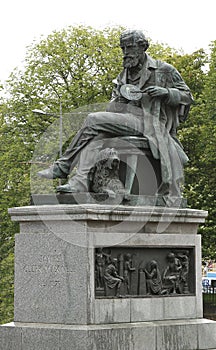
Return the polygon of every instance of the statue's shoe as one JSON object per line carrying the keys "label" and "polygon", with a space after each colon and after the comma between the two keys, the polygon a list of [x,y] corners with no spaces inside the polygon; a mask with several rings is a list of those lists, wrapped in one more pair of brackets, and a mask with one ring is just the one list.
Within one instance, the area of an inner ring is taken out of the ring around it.
{"label": "statue's shoe", "polygon": [[40,171],[37,173],[39,177],[50,179],[62,178],[67,178],[67,174],[66,174],[63,172],[61,170],[57,165],[54,165],[44,170]]}
{"label": "statue's shoe", "polygon": [[57,187],[56,190],[58,192],[69,193],[86,192],[87,192],[84,188],[84,187],[79,185],[73,186],[75,185],[71,185],[68,183],[64,185],[62,185]]}

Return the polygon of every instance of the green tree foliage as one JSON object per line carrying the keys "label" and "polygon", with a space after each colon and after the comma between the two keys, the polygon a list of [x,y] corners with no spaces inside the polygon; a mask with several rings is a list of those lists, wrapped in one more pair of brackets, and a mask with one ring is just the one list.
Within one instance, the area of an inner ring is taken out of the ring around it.
{"label": "green tree foliage", "polygon": [[29,203],[29,183],[28,166],[22,162],[27,156],[27,151],[25,147],[24,141],[21,136],[16,134],[12,126],[6,123],[3,117],[4,114],[2,110],[0,116],[1,121],[0,132],[0,154],[1,164],[0,189],[0,270],[0,322],[4,320],[7,321],[12,319],[13,303],[13,260],[14,238],[15,232],[18,232],[18,226],[11,221],[8,212],[8,207],[19,206],[20,204],[25,205]]}
{"label": "green tree foliage", "polygon": [[7,254],[5,258],[1,260],[0,265],[1,282],[0,283],[1,290],[0,291],[1,298],[0,299],[0,322],[5,322],[12,321],[13,319],[13,305],[14,283],[14,255],[10,248],[10,244],[8,248],[7,246]]}
{"label": "green tree foliage", "polygon": [[63,106],[70,110],[91,103],[100,102],[109,99],[112,86],[112,77],[116,75],[120,68],[121,63],[120,58],[120,51],[118,43],[120,28],[112,29],[106,29],[103,31],[93,29],[89,27],[70,27],[59,32],[55,31],[46,38],[37,43],[33,43],[28,49],[25,68],[24,72],[14,72],[11,76],[9,82],[11,94],[17,97],[18,104],[22,101],[25,106],[35,104],[50,110],[56,110],[55,108],[58,103],[58,97],[62,99]]}
{"label": "green tree foliage", "polygon": [[[65,140],[69,139],[68,135],[77,129],[88,111],[86,105],[107,102],[110,98],[113,85],[112,81],[122,69],[122,57],[119,45],[119,35],[122,30],[121,27],[98,30],[88,27],[78,26],[56,31],[29,46],[26,57],[25,66],[21,71],[15,70],[10,76],[7,83],[5,98],[0,101],[0,158],[1,166],[0,189],[0,300],[0,322],[5,322],[12,319],[13,300],[13,259],[14,235],[18,230],[18,226],[11,221],[7,211],[9,207],[28,205],[30,200],[30,171],[35,165],[31,164],[35,148],[45,131],[53,126],[56,116],[48,115],[35,115],[32,110],[41,109],[49,113],[59,115],[60,100],[65,120],[68,115],[68,123],[65,128]],[[208,78],[202,69],[206,61],[206,56],[202,49],[190,55],[185,54],[163,44],[151,43],[149,50],[150,55],[173,64],[180,72],[193,93],[196,103],[191,110],[190,118],[181,128],[179,135],[191,160],[186,171],[186,192],[189,199],[189,204],[193,207],[208,209],[211,202],[211,196],[215,193],[213,188],[215,181],[211,179],[211,171],[214,159],[214,143],[215,132],[213,128],[214,95],[213,91],[215,78],[214,66],[215,68],[214,46]],[[47,166],[53,159],[53,154],[57,155],[58,149],[58,127],[52,139],[48,144],[44,138],[45,154],[35,159],[39,162],[43,162]],[[212,202],[212,214],[209,218],[208,225],[202,228],[206,248],[215,226],[215,222]],[[57,148],[52,154],[50,144]],[[45,192],[48,181],[41,190]],[[82,112],[76,120],[78,110]],[[208,135],[212,135],[210,142]],[[208,169],[207,177],[204,173]],[[209,106],[208,99],[212,101]],[[75,109],[77,114],[72,114]]]}
{"label": "green tree foliage", "polygon": [[203,80],[203,86],[197,97],[196,102],[191,111],[189,119],[182,133],[184,145],[191,160],[186,169],[186,194],[189,199],[190,207],[201,209],[208,210],[209,214],[205,224],[200,229],[203,240],[203,257],[206,258],[216,259],[215,253],[216,251],[216,190],[215,186],[216,182],[216,162],[215,157],[216,135],[216,86],[216,73],[215,69],[216,65],[216,41],[211,44],[211,52],[209,60],[209,69]]}
{"label": "green tree foliage", "polygon": [[[11,291],[12,285],[7,274],[12,275],[12,271],[9,267],[13,256],[14,235],[19,229],[11,220],[8,214],[8,208],[16,206],[29,205],[30,201],[30,175],[31,161],[35,146],[47,128],[51,127],[56,117],[48,115],[36,115],[31,111],[37,108],[59,115],[59,106],[61,98],[63,114],[76,108],[92,103],[99,103],[109,99],[112,88],[112,80],[120,70],[121,60],[119,45],[119,35],[121,28],[106,29],[102,31],[87,27],[69,27],[68,29],[53,33],[46,38],[42,38],[40,42],[30,45],[26,57],[24,70],[15,70],[9,77],[6,88],[6,97],[0,103],[0,143],[1,147],[0,158],[1,166],[0,189],[0,271],[1,275],[0,284],[0,303],[1,307],[0,322],[6,322],[12,318],[11,309],[13,303]],[[47,150],[48,156],[38,160],[50,163],[49,150]],[[72,122],[71,131],[79,126]],[[57,143],[55,138],[52,144]]]}

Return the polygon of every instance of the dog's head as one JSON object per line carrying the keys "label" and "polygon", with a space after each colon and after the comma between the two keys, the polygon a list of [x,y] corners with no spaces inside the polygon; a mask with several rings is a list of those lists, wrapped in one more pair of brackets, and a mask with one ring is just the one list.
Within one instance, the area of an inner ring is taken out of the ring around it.
{"label": "dog's head", "polygon": [[111,169],[115,169],[119,167],[120,160],[117,151],[113,148],[106,148],[102,150],[101,150],[96,160],[96,163],[98,163],[106,165],[107,168]]}

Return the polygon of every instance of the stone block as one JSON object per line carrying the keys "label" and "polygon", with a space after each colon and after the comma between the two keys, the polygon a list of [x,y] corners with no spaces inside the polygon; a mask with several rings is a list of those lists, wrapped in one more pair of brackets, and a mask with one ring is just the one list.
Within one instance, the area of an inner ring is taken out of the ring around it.
{"label": "stone block", "polygon": [[145,327],[143,327],[143,323],[138,323],[133,325],[131,329],[132,337],[132,345],[131,350],[155,350],[156,348],[156,328],[153,323],[147,322],[145,322]]}
{"label": "stone block", "polygon": [[158,350],[195,350],[199,349],[198,345],[197,332],[197,325],[192,323],[182,322],[175,322],[167,321],[160,325],[158,322],[157,326],[157,330],[156,339],[157,339],[156,348]]}
{"label": "stone block", "polygon": [[202,322],[202,327],[199,328],[198,337],[198,341],[199,349],[211,349],[215,350],[216,348],[216,336],[215,321],[207,320],[208,319],[203,319]]}
{"label": "stone block", "polygon": [[75,330],[70,328],[70,329],[63,328],[59,330],[60,335],[59,339],[60,349],[63,350],[71,350],[69,349],[76,350],[90,350],[88,346],[88,343],[89,335],[88,331],[83,329],[79,329],[79,328]]}
{"label": "stone block", "polygon": [[2,326],[0,326],[0,350],[22,350],[22,330],[19,328],[14,328],[14,324],[12,323],[8,324],[6,324]]}
{"label": "stone block", "polygon": [[59,350],[59,336],[60,331],[57,329],[33,327],[23,327],[22,332],[22,350],[45,350],[50,349],[55,350]]}
{"label": "stone block", "polygon": [[89,268],[89,252],[86,247],[75,245],[62,238],[57,237],[53,234],[33,234],[20,234],[16,236],[16,244],[15,253],[16,257],[15,268],[15,321],[24,322],[40,322],[55,323],[72,324],[76,323],[83,324],[87,323],[89,315],[88,310],[88,300],[90,287]]}
{"label": "stone block", "polygon": [[118,327],[111,326],[109,327],[101,327],[101,326],[97,328],[96,327],[89,332],[88,344],[87,349],[89,350],[93,349],[98,350],[96,349],[105,350],[132,350],[131,343],[131,330],[129,326],[125,324]]}
{"label": "stone block", "polygon": [[216,350],[216,322],[205,319],[183,319],[181,320],[158,321],[152,322],[135,322],[114,324],[92,325],[70,325],[48,324],[27,324],[19,323],[0,326],[0,349],[3,350],[88,350],[184,350]]}
{"label": "stone block", "polygon": [[96,324],[117,323],[126,322],[130,322],[131,320],[130,310],[131,308],[131,299],[129,298],[121,299],[99,299],[95,300],[94,307],[94,323]]}
{"label": "stone block", "polygon": [[[16,208],[10,208],[9,210],[12,220],[20,222],[21,232],[28,232],[29,223],[31,222],[32,228],[39,222],[45,224],[50,232],[59,233],[59,226],[66,222],[70,227],[70,232],[112,232],[116,233],[123,232],[131,232],[132,227],[134,233],[139,231],[146,232],[145,225],[153,225],[149,232],[152,233],[174,233],[178,234],[191,233],[196,234],[198,225],[204,222],[207,212],[193,209],[167,208],[146,206],[106,205],[89,204],[71,205],[58,204],[60,205],[51,205],[31,206]],[[34,229],[42,229],[43,225],[36,225]]]}
{"label": "stone block", "polygon": [[188,297],[182,296],[177,297],[179,298],[172,297],[168,297],[163,300],[164,306],[164,311],[163,318],[164,320],[175,319],[192,318],[196,318],[197,316],[196,317],[197,310],[196,312],[197,301],[195,296],[186,296]]}
{"label": "stone block", "polygon": [[132,298],[131,301],[131,322],[140,322],[156,320],[162,320],[164,316],[163,300],[160,298]]}

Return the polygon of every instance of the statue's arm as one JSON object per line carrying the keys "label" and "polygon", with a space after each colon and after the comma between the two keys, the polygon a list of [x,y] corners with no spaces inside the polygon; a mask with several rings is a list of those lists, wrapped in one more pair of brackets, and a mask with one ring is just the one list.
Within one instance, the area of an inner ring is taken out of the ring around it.
{"label": "statue's arm", "polygon": [[187,106],[192,104],[193,102],[193,97],[188,86],[186,84],[182,78],[179,72],[174,68],[173,68],[169,75],[169,81],[167,89],[168,89],[168,95],[166,100],[166,104],[174,106],[181,105]]}
{"label": "statue's arm", "polygon": [[190,109],[190,106],[194,101],[193,97],[189,88],[184,81],[181,76],[179,72],[173,67],[172,68],[168,75],[169,76],[168,81],[167,87],[168,93],[165,100],[165,104],[169,106],[177,107],[179,111],[178,113],[179,121],[182,122],[186,120]]}

